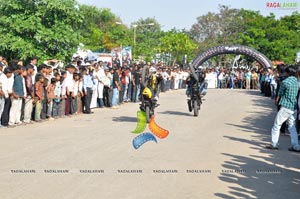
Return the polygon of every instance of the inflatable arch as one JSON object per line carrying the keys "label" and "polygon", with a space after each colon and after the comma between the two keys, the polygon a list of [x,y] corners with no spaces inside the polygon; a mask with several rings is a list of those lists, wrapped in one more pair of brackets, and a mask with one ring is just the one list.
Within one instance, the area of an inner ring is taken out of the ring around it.
{"label": "inflatable arch", "polygon": [[199,66],[211,58],[218,55],[227,54],[238,54],[245,55],[253,59],[258,62],[265,68],[272,67],[272,64],[270,60],[263,54],[252,48],[246,46],[238,45],[221,45],[219,46],[210,48],[196,57],[196,58],[190,66],[191,73],[192,73],[194,77],[198,80],[198,75],[197,77],[195,69],[196,70],[198,66]]}

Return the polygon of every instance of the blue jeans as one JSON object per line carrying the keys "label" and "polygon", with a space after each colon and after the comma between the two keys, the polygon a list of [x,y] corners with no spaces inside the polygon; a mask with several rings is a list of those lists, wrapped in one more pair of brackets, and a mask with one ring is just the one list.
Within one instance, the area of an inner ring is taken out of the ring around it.
{"label": "blue jeans", "polygon": [[218,78],[217,84],[217,88],[222,88],[222,80],[219,80]]}
{"label": "blue jeans", "polygon": [[239,88],[242,89],[243,89],[243,80],[241,78],[239,81]]}
{"label": "blue jeans", "polygon": [[231,77],[230,79],[231,87],[230,88],[234,89],[234,77]]}
{"label": "blue jeans", "polygon": [[51,99],[50,98],[50,103],[48,105],[47,113],[47,117],[52,117],[53,104],[53,100]]}
{"label": "blue jeans", "polygon": [[200,94],[204,96],[205,94],[206,96],[207,90],[207,82],[202,82],[204,83],[201,83],[199,90]]}
{"label": "blue jeans", "polygon": [[167,80],[165,85],[166,91],[170,90],[171,85],[171,81],[169,80]]}
{"label": "blue jeans", "polygon": [[128,100],[132,101],[133,99],[133,93],[132,95],[133,91],[133,88],[132,83],[129,83],[128,86]]}
{"label": "blue jeans", "polygon": [[59,116],[59,108],[60,102],[57,101],[59,100],[53,100],[53,117],[55,117]]}
{"label": "blue jeans", "polygon": [[113,88],[112,102],[112,106],[114,106],[118,105],[119,99],[119,93],[118,88]]}
{"label": "blue jeans", "polygon": [[181,89],[182,89],[182,85],[183,81],[182,79],[179,79],[179,84],[178,88]]}
{"label": "blue jeans", "polygon": [[161,89],[162,85],[161,87],[162,83],[161,83],[159,84],[158,85],[156,95],[155,97],[159,97],[160,91],[161,93]]}
{"label": "blue jeans", "polygon": [[270,84],[271,86],[271,98],[274,99],[276,94],[276,84]]}
{"label": "blue jeans", "polygon": [[280,129],[282,124],[286,121],[288,126],[288,129],[290,133],[292,147],[295,149],[299,149],[299,146],[297,133],[295,124],[294,111],[291,110],[284,107],[281,107],[275,119],[271,134],[272,136],[272,144],[274,147],[278,146],[278,144],[280,133]]}
{"label": "blue jeans", "polygon": [[124,88],[123,102],[124,101],[128,101],[129,97],[128,99],[128,84],[124,85],[123,89]]}
{"label": "blue jeans", "polygon": [[141,85],[139,84],[137,85],[136,86],[136,91],[135,96],[136,102],[139,102],[140,101],[140,97]]}

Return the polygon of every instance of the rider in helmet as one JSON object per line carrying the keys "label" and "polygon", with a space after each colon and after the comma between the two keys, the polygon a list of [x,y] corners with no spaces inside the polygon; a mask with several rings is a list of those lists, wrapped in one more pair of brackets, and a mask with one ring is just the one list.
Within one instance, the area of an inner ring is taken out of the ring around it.
{"label": "rider in helmet", "polygon": [[197,72],[198,77],[200,84],[200,92],[201,96],[205,96],[206,95],[207,87],[207,82],[205,81],[206,75],[206,70],[201,66],[199,66]]}
{"label": "rider in helmet", "polygon": [[157,106],[156,101],[157,103],[158,97],[158,86],[160,82],[162,79],[161,75],[157,74],[157,70],[155,66],[152,65],[149,69],[149,73],[148,77],[146,77],[146,85],[145,89],[144,87],[142,93],[144,97],[146,97],[151,100],[154,106]]}
{"label": "rider in helmet", "polygon": [[153,95],[156,100],[158,99],[158,84],[160,83],[161,79],[160,75],[157,74],[157,69],[153,66],[151,66],[149,70],[148,84],[147,87],[152,91]]}
{"label": "rider in helmet", "polygon": [[152,91],[147,87],[146,86],[143,90],[142,95],[147,98],[151,99],[152,97]]}
{"label": "rider in helmet", "polygon": [[201,66],[200,65],[196,71],[195,71],[197,75],[198,79],[198,81],[195,79],[192,73],[190,73],[190,75],[187,79],[187,87],[186,94],[189,98],[191,91],[191,89],[193,85],[199,82],[200,84],[200,85],[199,89],[202,96],[204,96],[206,94],[207,84],[205,81],[206,73],[205,69]]}
{"label": "rider in helmet", "polygon": [[204,68],[201,66],[199,66],[197,71],[196,71],[198,76],[199,82],[202,83],[205,79],[206,76]]}

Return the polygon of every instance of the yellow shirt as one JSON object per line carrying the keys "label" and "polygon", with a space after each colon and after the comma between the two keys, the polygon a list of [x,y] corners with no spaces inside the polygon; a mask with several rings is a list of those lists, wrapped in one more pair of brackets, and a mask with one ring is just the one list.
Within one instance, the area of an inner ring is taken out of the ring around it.
{"label": "yellow shirt", "polygon": [[251,79],[253,80],[257,80],[258,78],[258,77],[257,73],[252,73]]}

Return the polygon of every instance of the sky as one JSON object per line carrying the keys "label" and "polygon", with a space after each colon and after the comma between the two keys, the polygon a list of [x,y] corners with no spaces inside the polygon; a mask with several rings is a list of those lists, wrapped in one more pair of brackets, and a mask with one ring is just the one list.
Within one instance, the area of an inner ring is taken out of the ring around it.
{"label": "sky", "polygon": [[[218,5],[225,5],[231,8],[245,8],[243,9],[258,11],[265,16],[274,13],[277,18],[287,15],[291,15],[295,11],[300,12],[300,0],[205,0],[207,1],[199,0],[76,0],[81,4],[93,5],[102,8],[108,8],[121,19],[124,24],[129,26],[133,22],[137,21],[141,18],[155,18],[165,31],[169,30],[173,28],[180,29],[185,29],[189,30],[196,21],[199,16],[205,15],[209,12],[218,12]],[[296,9],[284,9],[267,7],[267,3],[274,3],[272,2],[285,3],[297,3]]]}

